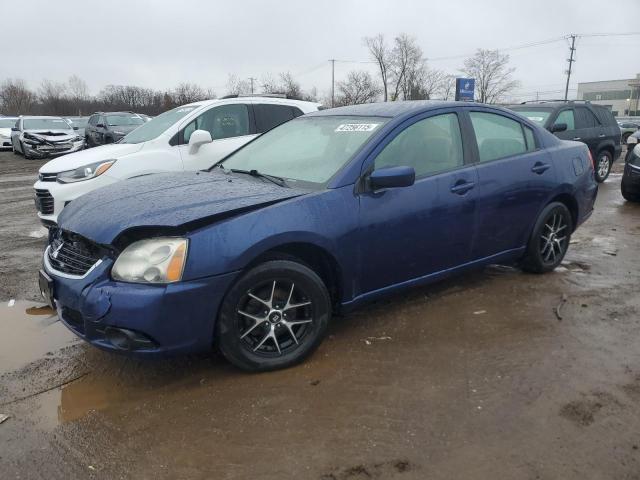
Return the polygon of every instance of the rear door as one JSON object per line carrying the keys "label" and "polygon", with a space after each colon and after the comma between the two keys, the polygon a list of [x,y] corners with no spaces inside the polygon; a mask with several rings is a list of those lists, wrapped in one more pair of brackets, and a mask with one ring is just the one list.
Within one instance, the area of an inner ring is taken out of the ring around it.
{"label": "rear door", "polygon": [[534,130],[514,117],[487,110],[473,109],[467,113],[475,138],[474,148],[477,162],[478,180],[478,204],[477,209],[478,227],[472,255],[473,259],[480,259],[515,250],[525,245],[540,208],[555,186],[555,173],[548,153],[540,148]]}
{"label": "rear door", "polygon": [[596,117],[589,109],[583,106],[576,106],[576,131],[582,142],[586,143],[591,151],[594,155],[598,152],[600,143],[606,138],[605,130]]}
{"label": "rear door", "polygon": [[[199,170],[207,168],[245,144],[256,136],[251,115],[251,105],[242,103],[232,103],[212,107],[187,124],[181,131],[179,135],[179,148],[185,170]],[[189,153],[188,141],[191,135],[196,130],[204,130],[210,133],[213,141],[200,147],[196,153]]]}
{"label": "rear door", "polygon": [[398,127],[373,154],[373,162],[365,164],[365,169],[381,169],[394,166],[412,166],[416,173],[416,180],[413,186],[364,192],[360,194],[360,293],[366,293],[462,265],[469,261],[475,224],[476,188],[477,178],[476,167],[465,163],[468,153],[462,142],[462,128],[457,110],[450,110],[435,115],[431,112],[411,120]]}

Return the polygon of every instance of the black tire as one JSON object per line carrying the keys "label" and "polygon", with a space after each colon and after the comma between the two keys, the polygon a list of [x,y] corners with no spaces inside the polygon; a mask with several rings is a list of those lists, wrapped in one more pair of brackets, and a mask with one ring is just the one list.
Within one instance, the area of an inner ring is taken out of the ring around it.
{"label": "black tire", "polygon": [[621,138],[621,143],[626,146],[627,140],[632,133],[633,132],[627,132],[623,134]]}
{"label": "black tire", "polygon": [[597,182],[600,183],[604,182],[609,175],[611,171],[612,161],[612,155],[608,151],[604,150],[599,152],[596,159],[595,172],[595,177]]}
{"label": "black tire", "polygon": [[331,299],[326,287],[320,277],[307,266],[292,260],[272,260],[261,264],[248,271],[235,283],[224,298],[216,326],[215,343],[227,359],[236,366],[247,371],[266,371],[284,368],[297,364],[314,351],[324,338],[331,315]]}
{"label": "black tire", "polygon": [[90,138],[89,136],[85,136],[85,148],[90,148],[92,146],[91,143]]}
{"label": "black tire", "polygon": [[544,208],[537,220],[527,246],[527,250],[523,259],[522,266],[523,270],[533,273],[544,273],[554,270],[562,261],[568,249],[571,235],[573,231],[573,223],[571,215],[568,209],[562,202],[552,202]]}
{"label": "black tire", "polygon": [[112,137],[106,137],[104,143],[105,144],[109,144],[114,143]]}
{"label": "black tire", "polygon": [[621,183],[621,193],[624,199],[630,202],[640,202],[640,195],[635,195],[629,192],[626,187],[624,180]]}
{"label": "black tire", "polygon": [[12,148],[13,152],[15,155],[19,155],[21,154],[15,147],[12,141]]}

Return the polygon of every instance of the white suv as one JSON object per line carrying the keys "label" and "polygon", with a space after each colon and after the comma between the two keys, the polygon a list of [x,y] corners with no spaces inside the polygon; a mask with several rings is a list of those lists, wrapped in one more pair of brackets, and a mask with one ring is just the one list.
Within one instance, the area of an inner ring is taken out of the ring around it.
{"label": "white suv", "polygon": [[66,204],[92,190],[127,178],[161,172],[205,169],[265,131],[296,117],[319,109],[321,104],[280,98],[254,96],[217,99],[188,104],[163,113],[129,133],[117,143],[106,145],[56,158],[40,168],[38,181],[34,184],[38,214],[44,226],[56,225],[58,216]]}

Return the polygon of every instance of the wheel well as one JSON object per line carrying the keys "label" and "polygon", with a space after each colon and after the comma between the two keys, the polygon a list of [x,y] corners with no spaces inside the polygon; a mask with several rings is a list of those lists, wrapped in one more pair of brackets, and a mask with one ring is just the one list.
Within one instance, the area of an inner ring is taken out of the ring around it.
{"label": "wheel well", "polygon": [[611,155],[612,161],[615,153],[614,148],[612,145],[605,145],[597,152],[596,157],[596,162],[597,160],[599,155],[602,151],[606,151]]}
{"label": "wheel well", "polygon": [[312,269],[321,278],[330,294],[334,309],[338,307],[342,298],[342,289],[340,271],[338,264],[334,257],[325,250],[315,245],[306,243],[289,243],[274,248],[265,252],[252,261],[246,268],[247,270],[257,265],[266,261],[278,259],[287,259],[300,262]]}
{"label": "wheel well", "polygon": [[562,203],[566,206],[570,213],[572,218],[572,223],[574,232],[577,226],[578,216],[578,206],[577,202],[574,197],[566,193],[563,193],[553,198],[550,202],[558,202]]}

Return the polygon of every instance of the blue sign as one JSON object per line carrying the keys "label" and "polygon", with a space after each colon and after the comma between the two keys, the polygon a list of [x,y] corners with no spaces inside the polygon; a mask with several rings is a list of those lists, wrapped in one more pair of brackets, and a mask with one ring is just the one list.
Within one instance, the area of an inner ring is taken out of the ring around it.
{"label": "blue sign", "polygon": [[472,102],[474,101],[475,79],[465,78],[456,78],[456,84],[455,101],[467,101]]}

